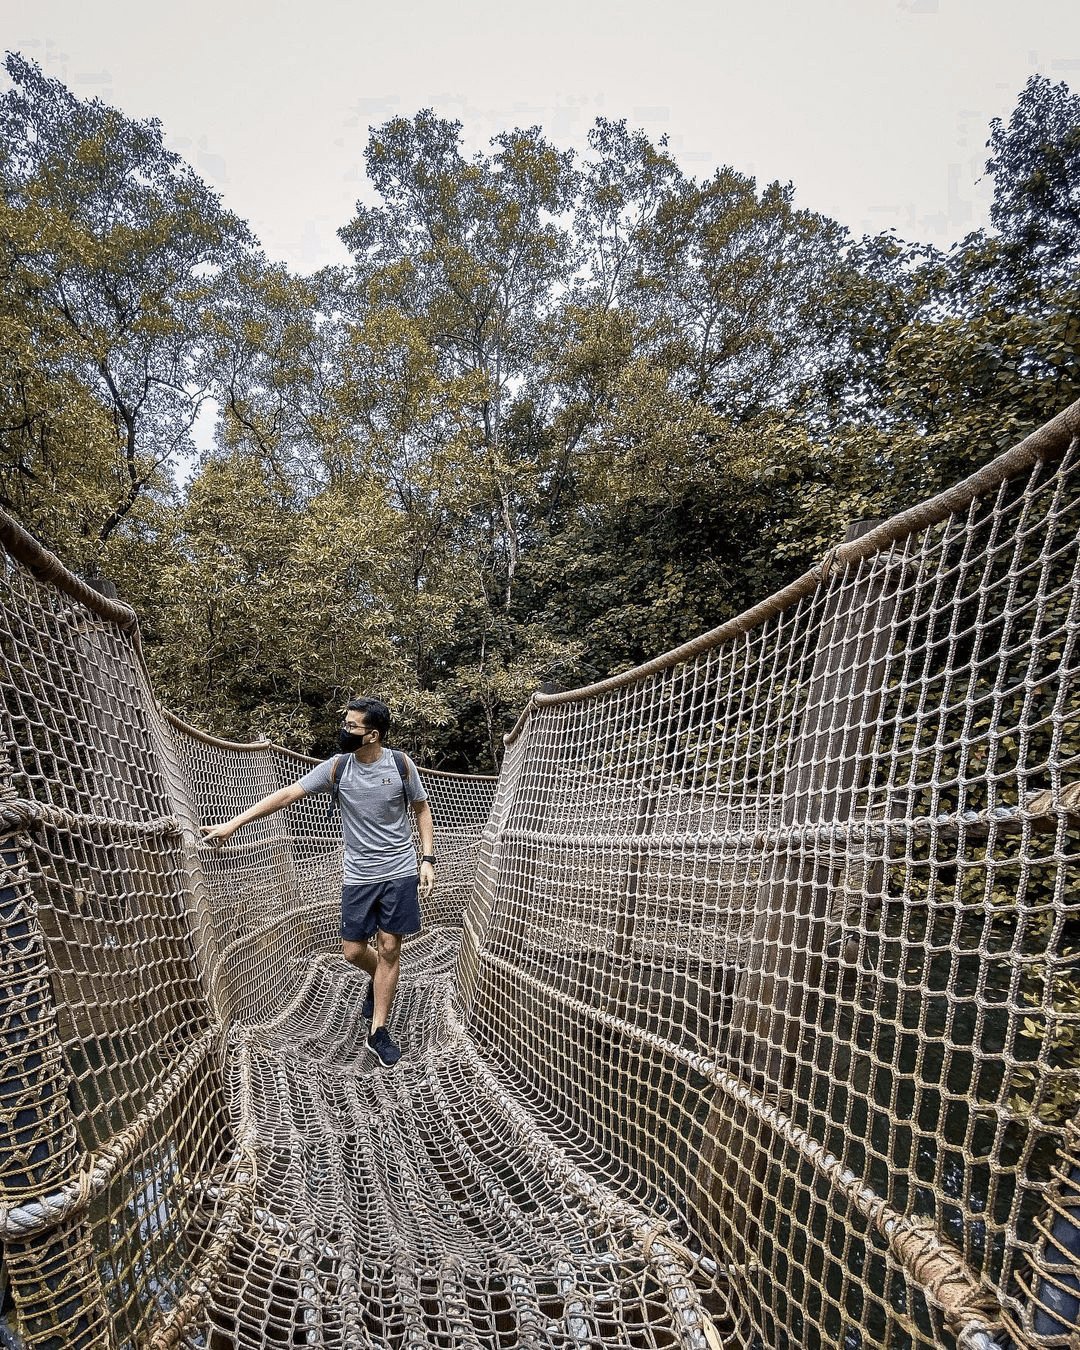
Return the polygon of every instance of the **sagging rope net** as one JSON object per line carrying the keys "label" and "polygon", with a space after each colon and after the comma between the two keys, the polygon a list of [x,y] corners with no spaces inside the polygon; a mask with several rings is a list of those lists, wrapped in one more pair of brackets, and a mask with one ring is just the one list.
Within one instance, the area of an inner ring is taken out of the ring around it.
{"label": "sagging rope net", "polygon": [[1080,1297],[1080,703],[1079,699],[1080,404],[959,488],[837,548],[821,568],[739,620],[637,671],[575,694],[536,698],[509,739],[499,783],[425,773],[443,866],[423,935],[407,943],[392,1024],[406,1054],[394,1071],[380,1070],[364,1047],[360,979],[338,954],[339,841],[316,800],[249,827],[219,854],[197,846],[197,823],[230,816],[299,774],[299,758],[269,746],[239,747],[202,737],[156,707],[130,610],[92,594],[6,521],[0,915],[0,1235],[9,1321],[33,1347],[602,1347],[902,1347],[1075,1346]]}

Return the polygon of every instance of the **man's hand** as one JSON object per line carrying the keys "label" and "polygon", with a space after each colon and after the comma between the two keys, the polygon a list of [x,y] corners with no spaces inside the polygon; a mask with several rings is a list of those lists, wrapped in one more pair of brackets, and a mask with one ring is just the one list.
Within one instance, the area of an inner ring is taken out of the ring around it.
{"label": "man's hand", "polygon": [[422,898],[430,897],[435,885],[435,866],[429,862],[423,862],[420,867],[419,880],[419,892]]}
{"label": "man's hand", "polygon": [[226,822],[221,824],[212,826],[201,826],[200,829],[203,836],[203,842],[219,846],[227,841],[235,831],[236,827],[232,822]]}

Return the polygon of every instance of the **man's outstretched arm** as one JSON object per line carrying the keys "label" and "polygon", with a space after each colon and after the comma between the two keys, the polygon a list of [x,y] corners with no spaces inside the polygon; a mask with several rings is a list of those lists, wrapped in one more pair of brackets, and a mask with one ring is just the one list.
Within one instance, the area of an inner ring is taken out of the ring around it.
{"label": "man's outstretched arm", "polygon": [[218,825],[200,827],[205,842],[222,843],[229,839],[234,832],[244,824],[272,814],[295,802],[305,795],[305,791],[297,782],[267,795],[254,805],[230,820]]}

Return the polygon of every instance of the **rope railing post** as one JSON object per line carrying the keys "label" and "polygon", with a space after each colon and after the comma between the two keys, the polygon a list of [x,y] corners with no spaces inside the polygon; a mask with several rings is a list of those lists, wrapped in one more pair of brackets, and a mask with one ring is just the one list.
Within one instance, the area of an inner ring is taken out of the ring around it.
{"label": "rope railing post", "polygon": [[508,837],[513,826],[525,759],[534,721],[530,721],[521,739],[507,748],[487,823],[484,829],[473,886],[462,915],[462,933],[457,962],[458,990],[465,1016],[471,1012],[481,977],[484,952],[500,890],[506,883],[505,855],[508,845]]}
{"label": "rope railing post", "polygon": [[[785,1102],[791,1089],[802,1038],[820,999],[837,861],[829,851],[807,850],[794,839],[764,857],[749,957],[735,994],[735,1016],[722,1056],[735,1072],[768,1099]],[[896,598],[896,578],[885,579],[878,567],[852,587],[835,576],[825,598],[801,716],[786,749],[780,836],[803,820],[846,821],[866,766],[865,749],[875,721]],[[749,1173],[761,1194],[767,1194],[771,1149],[742,1103],[720,1099],[710,1113],[699,1172],[689,1185],[693,1201],[704,1208],[706,1220],[749,1254],[758,1248],[756,1221],[740,1192],[737,1175]],[[876,528],[878,520],[864,520],[847,527],[845,544]]]}
{"label": "rope railing post", "polygon": [[[677,732],[669,727],[658,756],[651,769],[644,777],[628,841],[624,889],[618,900],[614,921],[612,956],[615,974],[611,997],[612,1010],[619,1013],[638,992],[645,972],[639,952],[644,949],[646,935],[640,930],[639,911],[648,905],[649,861],[655,850],[654,840],[662,796],[665,791],[673,795],[677,792],[679,761]],[[673,998],[676,979],[674,972],[661,971],[661,996],[666,1000]]]}
{"label": "rope railing post", "polygon": [[[784,779],[782,824],[786,827],[805,822],[847,822],[858,787],[867,770],[866,748],[873,732],[896,600],[896,574],[884,580],[879,567],[851,588],[836,579],[825,600],[802,720],[790,743]],[[788,1088],[803,1027],[814,1022],[810,1012],[818,997],[831,908],[833,876],[840,870],[830,851],[805,850],[792,842],[774,860],[774,874],[764,880],[744,985],[736,1001],[744,1016],[732,1049],[741,1054],[755,1084],[767,1093]],[[845,536],[846,544],[876,528],[878,520],[852,523]]]}
{"label": "rope railing post", "polygon": [[[69,1104],[50,979],[25,855],[16,830],[4,823],[0,835],[0,1216],[28,1200],[56,1191],[79,1176],[83,1156]],[[30,1350],[105,1350],[114,1343],[84,1204],[69,1218],[21,1238],[17,1231],[7,1234],[4,1253],[22,1334]],[[0,806],[17,798],[9,755],[0,751]]]}

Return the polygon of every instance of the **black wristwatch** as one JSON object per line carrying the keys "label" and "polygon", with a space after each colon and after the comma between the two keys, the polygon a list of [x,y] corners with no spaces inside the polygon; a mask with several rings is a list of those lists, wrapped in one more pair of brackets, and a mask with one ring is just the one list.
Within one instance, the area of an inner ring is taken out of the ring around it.
{"label": "black wristwatch", "polygon": [[437,860],[434,854],[426,854],[421,856],[421,863],[429,863],[433,866],[437,866]]}

